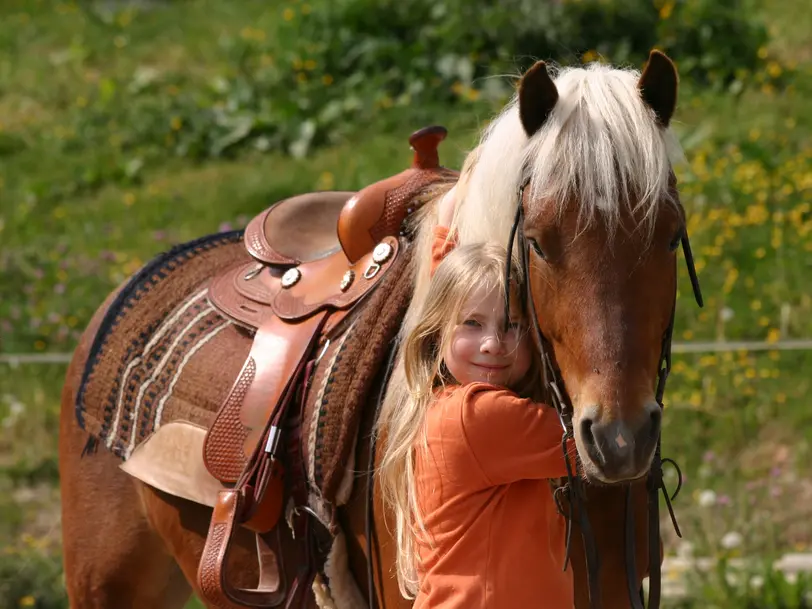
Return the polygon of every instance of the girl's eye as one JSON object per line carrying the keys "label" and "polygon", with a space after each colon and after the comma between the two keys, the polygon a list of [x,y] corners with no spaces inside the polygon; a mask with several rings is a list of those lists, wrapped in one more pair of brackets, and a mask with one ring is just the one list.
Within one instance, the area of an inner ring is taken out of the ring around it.
{"label": "girl's eye", "polygon": [[466,319],[463,323],[464,326],[473,327],[480,327],[481,325],[477,320],[473,319]]}

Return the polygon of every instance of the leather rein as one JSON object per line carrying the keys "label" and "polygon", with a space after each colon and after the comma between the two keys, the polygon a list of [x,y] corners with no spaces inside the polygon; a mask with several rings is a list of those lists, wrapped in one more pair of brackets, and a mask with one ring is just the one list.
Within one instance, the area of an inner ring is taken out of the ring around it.
{"label": "leather rein", "polygon": [[[541,331],[535,308],[530,284],[529,245],[524,233],[524,194],[529,179],[519,188],[516,212],[508,241],[506,267],[505,295],[506,311],[510,311],[510,273],[514,244],[518,244],[521,277],[524,289],[525,304],[533,326],[536,345],[540,352],[545,385],[551,402],[557,412],[563,429],[562,447],[567,469],[567,481],[554,489],[554,498],[559,509],[567,522],[564,570],[568,567],[571,547],[572,524],[576,516],[581,529],[587,566],[588,591],[591,609],[602,609],[599,585],[600,560],[593,533],[585,507],[585,489],[577,457],[573,468],[567,449],[567,440],[575,437],[572,424],[573,408],[563,381],[551,357],[551,346]],[[661,458],[661,432],[646,481],[648,503],[649,609],[659,609],[661,597],[660,529],[659,514],[659,491],[663,494],[675,532],[682,537],[671,503],[679,493],[682,483],[682,473],[674,460]],[[625,512],[625,555],[628,593],[632,609],[645,609],[643,589],[637,587],[637,571],[635,555],[635,526],[631,488],[630,484],[626,489]],[[663,336],[657,376],[656,400],[662,410],[666,381],[671,369],[671,346],[676,305],[676,290],[669,324]],[[681,242],[696,302],[702,308],[703,301],[687,232],[683,226]],[[672,495],[668,493],[663,480],[662,463],[671,463],[678,473],[678,487]],[[568,513],[564,514],[561,500],[567,497]]]}

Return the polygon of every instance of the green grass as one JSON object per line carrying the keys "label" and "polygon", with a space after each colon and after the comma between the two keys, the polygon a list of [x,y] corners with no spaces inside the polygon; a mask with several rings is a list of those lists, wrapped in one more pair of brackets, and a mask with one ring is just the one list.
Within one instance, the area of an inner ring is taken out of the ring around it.
{"label": "green grass", "polygon": [[[223,225],[240,226],[271,202],[301,191],[357,188],[404,169],[411,159],[406,139],[411,131],[431,123],[446,124],[451,134],[440,150],[443,163],[457,168],[493,108],[481,101],[452,106],[380,109],[363,125],[351,125],[334,144],[298,159],[276,152],[243,151],[237,157],[195,162],[177,155],[174,145],[142,146],[138,123],[126,123],[128,92],[151,67],[178,77],[139,95],[147,102],[173,96],[172,86],[198,85],[235,68],[225,40],[246,34],[245,27],[274,32],[284,5],[264,2],[174,2],[150,4],[151,10],[89,13],[69,3],[14,1],[0,7],[0,352],[68,351],[106,293],[151,257],[176,243],[219,230]],[[764,14],[779,35],[771,41],[783,90],[758,73],[743,93],[726,95],[699,90],[684,81],[675,129],[685,146],[687,162],[678,172],[706,302],[702,311],[693,304],[686,273],[681,269],[676,340],[771,340],[812,336],[812,298],[807,284],[812,268],[812,116],[806,109],[812,86],[812,67],[804,2],[776,4],[765,2]],[[675,503],[687,535],[703,553],[721,554],[720,539],[729,530],[745,533],[744,551],[764,554],[809,546],[811,413],[808,404],[812,352],[762,352],[752,353],[678,355],[668,387],[664,454],[677,459],[687,474],[685,493]],[[0,366],[0,580],[13,562],[19,587],[0,589],[16,595],[0,608],[16,607],[21,597],[41,591],[36,607],[62,607],[57,590],[59,540],[56,453],[58,400],[65,366]],[[712,508],[699,506],[699,493],[712,487],[722,499]],[[107,95],[113,120],[97,125],[99,103]]]}

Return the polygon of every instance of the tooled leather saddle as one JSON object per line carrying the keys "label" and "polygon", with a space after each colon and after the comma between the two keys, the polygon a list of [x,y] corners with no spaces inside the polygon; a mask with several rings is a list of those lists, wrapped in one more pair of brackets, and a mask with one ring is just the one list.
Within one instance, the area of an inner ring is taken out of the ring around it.
{"label": "tooled leather saddle", "polygon": [[[308,374],[342,326],[344,320],[377,285],[399,254],[404,220],[417,209],[411,204],[416,194],[431,184],[458,174],[439,165],[438,145],[447,135],[446,129],[435,125],[416,132],[408,139],[414,151],[413,167],[356,192],[336,191],[304,194],[280,201],[254,218],[245,229],[244,243],[251,260],[233,267],[210,281],[208,299],[220,313],[254,334],[250,353],[208,432],[204,448],[204,461],[209,472],[228,488],[218,495],[198,573],[198,583],[205,600],[217,606],[293,606],[293,598],[307,590],[320,564],[312,539],[314,534],[306,512],[307,492],[298,438],[283,438],[284,433],[297,433],[296,414],[291,406],[307,381]],[[306,545],[307,562],[289,590],[282,578],[267,575],[279,562],[267,540],[278,524],[286,501],[294,537]],[[229,583],[226,564],[233,538],[240,526],[256,532],[260,574],[257,589],[236,588]],[[289,465],[283,474],[282,461]]]}

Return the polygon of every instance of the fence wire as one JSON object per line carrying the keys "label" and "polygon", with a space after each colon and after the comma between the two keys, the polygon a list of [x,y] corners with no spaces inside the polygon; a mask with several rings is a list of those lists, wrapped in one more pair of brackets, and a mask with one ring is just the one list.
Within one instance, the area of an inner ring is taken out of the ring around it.
{"label": "fence wire", "polygon": [[[672,352],[676,354],[691,353],[711,353],[734,352],[789,351],[812,350],[812,339],[795,339],[772,342],[758,341],[727,341],[723,342],[703,341],[672,343]],[[22,365],[53,365],[70,363],[72,353],[12,353],[10,354],[0,354],[0,363],[14,367]]]}

